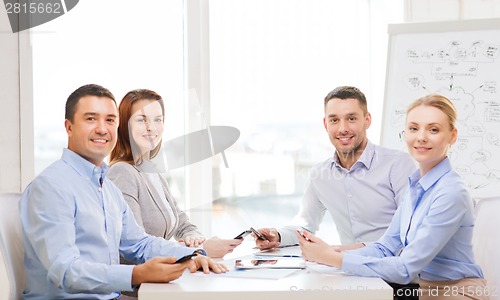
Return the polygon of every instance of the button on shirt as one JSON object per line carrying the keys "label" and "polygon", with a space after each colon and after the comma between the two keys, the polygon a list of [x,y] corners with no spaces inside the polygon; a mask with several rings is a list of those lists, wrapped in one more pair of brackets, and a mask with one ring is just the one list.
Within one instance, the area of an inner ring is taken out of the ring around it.
{"label": "button on shirt", "polygon": [[20,204],[20,210],[25,250],[26,285],[23,299],[110,299],[119,297],[119,291],[130,291],[133,265],[119,265],[120,254],[130,261],[141,263],[156,256],[175,256],[179,258],[195,250],[165,240],[147,235],[142,228],[138,226],[121,193],[111,181],[105,177],[109,167],[104,163],[99,168],[70,150],[64,149],[62,159],[54,163],[33,180],[23,193]]}
{"label": "button on shirt", "polygon": [[[363,276],[369,276],[380,277],[388,281],[402,284],[406,284],[418,277],[428,281],[444,281],[457,280],[465,278],[483,278],[480,267],[474,261],[471,241],[474,223],[473,208],[472,202],[465,184],[458,174],[452,170],[449,160],[446,158],[421,178],[418,170],[409,179],[410,186],[405,195],[405,199],[396,213],[390,226],[382,238],[372,245],[359,249],[345,252],[343,259],[342,269],[347,272]],[[401,251],[400,256],[394,256]]]}
{"label": "button on shirt", "polygon": [[367,145],[356,163],[348,170],[341,166],[337,155],[315,166],[311,171],[308,185],[304,194],[299,212],[295,218],[292,226],[288,226],[279,230],[282,244],[291,244],[296,243],[297,239],[294,232],[297,226],[301,226],[312,232],[317,231],[326,211],[330,213],[335,224],[342,244],[369,243],[378,240],[383,234],[389,225],[393,216],[403,197],[404,191],[407,185],[407,178],[416,168],[415,164],[410,156],[404,152],[375,145],[368,141]]}

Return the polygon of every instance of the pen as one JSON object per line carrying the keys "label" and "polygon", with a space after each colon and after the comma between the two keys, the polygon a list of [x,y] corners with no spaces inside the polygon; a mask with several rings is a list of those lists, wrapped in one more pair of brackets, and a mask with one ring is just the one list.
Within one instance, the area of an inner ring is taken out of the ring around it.
{"label": "pen", "polygon": [[306,228],[302,226],[299,226],[303,229],[302,230],[308,231],[306,232],[313,233],[311,231]]}
{"label": "pen", "polygon": [[275,247],[278,248],[283,248],[290,247],[299,246],[299,244],[292,244],[288,245],[282,245]]}

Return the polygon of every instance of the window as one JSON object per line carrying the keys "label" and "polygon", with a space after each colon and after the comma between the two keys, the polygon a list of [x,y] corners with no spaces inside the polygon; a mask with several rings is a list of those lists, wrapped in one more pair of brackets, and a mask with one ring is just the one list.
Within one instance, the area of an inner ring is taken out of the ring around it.
{"label": "window", "polygon": [[[334,150],[323,127],[323,97],[338,85],[356,85],[367,95],[369,109],[373,116],[374,123],[368,132],[371,140],[378,144],[381,118],[387,41],[387,23],[402,21],[403,12],[402,3],[394,6],[394,1],[329,1],[281,0],[271,1],[217,0],[210,2],[210,54],[211,124],[232,126],[240,129],[241,135],[237,143],[226,151],[229,168],[225,167],[219,156],[214,158],[213,194],[215,211],[213,229],[220,236],[229,236],[235,230],[224,222],[215,223],[219,219],[241,223],[243,227],[278,226],[289,224],[297,211],[311,167],[333,155]],[[320,234],[325,238],[338,243],[330,217],[327,213]]]}
{"label": "window", "polygon": [[[50,164],[61,157],[63,147],[67,147],[67,137],[64,127],[64,110],[65,102],[70,93],[80,86],[90,83],[95,83],[110,89],[118,103],[127,91],[138,88],[147,88],[156,91],[164,98],[166,107],[166,127],[164,140],[184,134],[184,110],[183,91],[184,87],[183,62],[184,57],[183,34],[183,0],[159,0],[131,1],[115,0],[109,1],[87,0],[80,1],[76,7],[63,16],[52,21],[32,29],[33,53],[35,143],[35,174],[39,173]],[[182,170],[178,170],[172,174],[181,187],[183,177]]]}
{"label": "window", "polygon": [[[289,223],[297,210],[311,166],[333,155],[333,150],[322,125],[323,109],[322,98],[337,85],[356,85],[366,93],[374,121],[368,135],[374,142],[378,142],[381,118],[387,41],[386,24],[392,22],[402,22],[402,1],[272,0],[212,0],[204,2],[209,4],[208,21],[202,19],[200,27],[208,33],[209,49],[200,48],[209,59],[210,99],[194,110],[186,82],[186,18],[198,18],[197,13],[186,9],[186,0],[146,0],[142,1],[120,0],[105,1],[85,0],[63,16],[33,29],[34,99],[35,123],[35,174],[59,158],[67,142],[63,124],[64,104],[69,94],[82,84],[95,83],[108,87],[119,101],[129,89],[148,88],[157,91],[166,101],[165,141],[191,132],[190,119],[198,117],[200,125],[226,125],[239,129],[241,135],[236,143],[226,151],[229,168],[225,167],[220,154],[213,157],[210,177],[200,177],[200,181],[212,182],[212,195],[204,195],[209,210],[200,210],[212,216],[212,233],[222,237],[231,237],[248,226],[280,226]],[[183,188],[188,177],[196,175],[185,167],[170,172],[173,189],[181,204],[186,203]],[[189,212],[200,211],[199,207],[191,207]],[[200,113],[207,113],[204,122]],[[204,233],[212,235],[209,227]]]}

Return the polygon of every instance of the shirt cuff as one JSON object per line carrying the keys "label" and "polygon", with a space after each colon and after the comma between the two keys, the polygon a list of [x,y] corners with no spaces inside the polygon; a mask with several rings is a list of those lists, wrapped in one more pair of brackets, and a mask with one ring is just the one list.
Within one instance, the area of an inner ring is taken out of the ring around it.
{"label": "shirt cuff", "polygon": [[110,265],[107,274],[109,281],[109,285],[114,287],[118,291],[133,291],[132,282],[132,275],[133,269],[136,265],[127,265],[122,264],[118,265]]}
{"label": "shirt cuff", "polygon": [[352,274],[356,274],[356,266],[359,265],[359,256],[351,254],[347,252],[343,252],[342,265],[341,267],[342,271]]}
{"label": "shirt cuff", "polygon": [[298,242],[298,240],[295,234],[295,230],[294,230],[287,228],[281,228],[278,233],[280,236],[280,245],[286,246],[284,245],[290,245],[297,244]]}

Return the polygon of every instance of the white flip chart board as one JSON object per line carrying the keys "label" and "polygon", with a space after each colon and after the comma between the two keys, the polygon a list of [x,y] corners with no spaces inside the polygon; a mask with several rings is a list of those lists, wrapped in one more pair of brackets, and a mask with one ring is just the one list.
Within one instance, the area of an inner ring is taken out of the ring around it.
{"label": "white flip chart board", "polygon": [[381,137],[381,144],[388,147],[407,150],[401,135],[404,130],[406,108],[413,100],[430,93],[440,93],[451,99],[458,110],[458,138],[449,155],[455,170],[461,174],[475,197],[500,195],[500,19],[484,19],[480,20],[398,24],[389,25],[389,44],[383,118]]}

